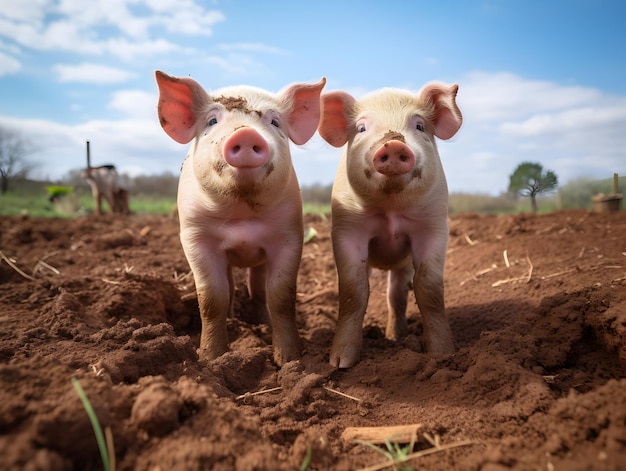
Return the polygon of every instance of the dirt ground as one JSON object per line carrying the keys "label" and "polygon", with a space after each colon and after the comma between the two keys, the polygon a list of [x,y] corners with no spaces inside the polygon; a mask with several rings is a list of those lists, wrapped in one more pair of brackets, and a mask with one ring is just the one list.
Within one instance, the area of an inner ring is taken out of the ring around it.
{"label": "dirt ground", "polygon": [[420,424],[414,450],[433,452],[408,463],[419,470],[625,470],[626,462],[626,212],[600,214],[583,211],[565,211],[547,215],[459,216],[450,219],[450,239],[445,275],[447,311],[458,348],[456,354],[435,356],[421,351],[422,323],[411,293],[410,298],[410,335],[400,343],[384,339],[385,273],[373,272],[361,362],[349,370],[335,370],[327,363],[339,299],[329,237],[330,221],[310,216],[305,222],[319,233],[305,246],[298,285],[297,323],[306,348],[302,360],[278,368],[273,364],[269,328],[246,323],[246,293],[241,280],[237,290],[236,317],[228,321],[232,351],[209,363],[198,361],[199,315],[189,268],[180,246],[176,219],[158,216],[83,217],[71,220],[0,217],[0,458],[1,470],[96,470],[104,467],[91,424],[71,380],[75,376],[84,390],[103,428],[111,428],[117,470],[353,470],[384,463],[386,457],[370,447],[341,438],[346,428]]}

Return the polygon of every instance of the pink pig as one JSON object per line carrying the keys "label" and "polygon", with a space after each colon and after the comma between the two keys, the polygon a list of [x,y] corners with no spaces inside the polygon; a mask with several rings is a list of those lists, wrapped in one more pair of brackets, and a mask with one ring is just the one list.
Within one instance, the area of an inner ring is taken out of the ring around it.
{"label": "pink pig", "polygon": [[181,144],[192,143],[181,170],[177,203],[179,213],[181,242],[194,276],[202,323],[199,353],[201,359],[214,359],[228,350],[227,319],[233,308],[233,267],[248,268],[248,291],[259,320],[271,322],[275,362],[279,365],[301,357],[301,342],[295,320],[296,281],[303,246],[303,220],[300,190],[290,156],[289,139],[299,146],[309,140],[315,132],[320,119],[320,93],[326,82],[323,77],[317,84],[293,84],[277,95],[249,86],[228,87],[209,94],[193,79],[171,77],[157,70],[156,77],[160,93],[158,112],[162,127],[170,137]]}
{"label": "pink pig", "polygon": [[339,311],[337,328],[330,353],[330,362],[334,367],[347,368],[358,362],[362,343],[362,326],[369,298],[369,273],[372,267],[389,270],[387,295],[388,311],[386,338],[399,339],[408,333],[406,314],[408,292],[412,286],[423,320],[425,341],[427,350],[438,353],[452,353],[455,349],[451,330],[445,314],[443,276],[448,237],[447,211],[449,192],[434,137],[448,139],[455,135],[462,123],[462,115],[455,101],[458,85],[428,84],[418,95],[400,89],[381,89],[358,101],[345,92],[333,92],[322,95],[322,117],[318,133],[335,148],[347,144],[340,162],[332,192],[332,241],[339,282]]}

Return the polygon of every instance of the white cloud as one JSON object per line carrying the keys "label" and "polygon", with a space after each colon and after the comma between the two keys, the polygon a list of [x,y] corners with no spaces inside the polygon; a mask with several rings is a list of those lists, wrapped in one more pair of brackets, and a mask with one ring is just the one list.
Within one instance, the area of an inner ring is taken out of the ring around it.
{"label": "white cloud", "polygon": [[217,11],[206,11],[201,7],[192,2],[178,2],[172,9],[156,19],[154,22],[157,25],[161,24],[171,33],[183,34],[193,36],[211,36],[213,33],[212,26],[217,23],[223,21],[225,18],[223,14]]}
{"label": "white cloud", "polygon": [[235,76],[239,78],[253,77],[268,73],[267,67],[261,63],[255,60],[250,56],[245,54],[231,53],[224,57],[218,56],[210,56],[202,58],[204,61],[217,67],[232,76]]}
{"label": "white cloud", "polygon": [[13,75],[17,73],[21,70],[22,66],[18,60],[13,57],[3,53],[4,52],[0,51],[0,77],[7,75]]}
{"label": "white cloud", "polygon": [[156,57],[176,52],[183,53],[189,53],[190,49],[182,47],[164,39],[149,40],[143,41],[129,41],[124,38],[112,38],[107,40],[104,47],[109,52],[127,62],[132,62],[135,58],[152,57]]}
{"label": "white cloud", "polygon": [[84,63],[76,65],[68,65],[58,64],[53,67],[54,72],[56,73],[60,82],[75,82],[97,84],[123,83],[136,75],[123,69],[120,69],[99,64],[89,63]]}
{"label": "white cloud", "polygon": [[61,0],[55,13],[59,14],[62,22],[70,22],[76,25],[82,31],[94,30],[99,27],[109,25],[118,29],[123,33],[135,37],[144,37],[148,28],[148,17],[138,17],[133,15],[129,8],[131,2],[121,1],[90,1],[87,8],[83,0]]}
{"label": "white cloud", "polygon": [[184,36],[211,36],[213,25],[225,19],[221,12],[207,9],[200,3],[192,0],[170,1],[166,2],[147,0],[92,0],[87,4],[82,0],[61,0],[58,4],[39,0],[23,0],[19,2],[0,0],[0,36],[23,47],[35,50],[58,51],[69,51],[84,54],[108,54],[127,60],[183,49],[158,36],[162,30]]}
{"label": "white cloud", "polygon": [[278,55],[285,55],[289,53],[285,50],[272,46],[261,43],[229,43],[227,44],[220,44],[219,48],[226,51],[236,51],[253,52],[257,52]]}
{"label": "white cloud", "polygon": [[158,98],[155,94],[139,90],[124,90],[113,93],[112,98],[108,106],[110,108],[121,112],[126,116],[147,121],[154,120],[157,115],[157,106]]}
{"label": "white cloud", "polygon": [[17,2],[13,0],[0,0],[0,16],[16,21],[41,22],[45,15],[47,9],[46,7],[50,5],[50,0],[24,0]]}
{"label": "white cloud", "polygon": [[473,72],[467,75],[467,79],[460,81],[459,100],[467,110],[476,115],[479,119],[487,121],[496,120],[512,120],[531,115],[541,111],[554,111],[566,109],[600,99],[601,93],[594,89],[577,86],[563,86],[547,81],[530,80],[507,72],[494,73],[480,72]]}
{"label": "white cloud", "polygon": [[605,134],[606,131],[616,131],[626,129],[626,98],[616,98],[610,102],[603,103],[596,101],[569,109],[552,113],[541,113],[533,115],[529,118],[519,123],[503,123],[501,128],[504,133],[511,135],[527,137],[554,136],[565,132],[571,135],[595,136]]}

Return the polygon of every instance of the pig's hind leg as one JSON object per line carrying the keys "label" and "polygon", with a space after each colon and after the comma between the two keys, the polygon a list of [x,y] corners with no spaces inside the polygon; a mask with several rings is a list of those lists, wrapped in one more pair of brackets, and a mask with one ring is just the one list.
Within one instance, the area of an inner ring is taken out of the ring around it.
{"label": "pig's hind leg", "polygon": [[244,320],[254,324],[262,324],[260,323],[270,324],[270,320],[267,307],[266,285],[267,275],[267,265],[262,265],[260,266],[252,267],[248,269],[248,291],[250,298],[251,306],[251,310]]}
{"label": "pig's hind leg", "polygon": [[414,275],[414,269],[410,263],[400,268],[389,271],[388,276],[387,296],[388,316],[385,335],[387,339],[396,340],[404,338],[408,333],[408,326],[406,318],[406,314],[408,293],[411,288]]}
{"label": "pig's hind leg", "polygon": [[93,195],[96,205],[96,212],[99,216],[103,214],[102,209],[102,203],[103,195],[97,190],[93,191]]}

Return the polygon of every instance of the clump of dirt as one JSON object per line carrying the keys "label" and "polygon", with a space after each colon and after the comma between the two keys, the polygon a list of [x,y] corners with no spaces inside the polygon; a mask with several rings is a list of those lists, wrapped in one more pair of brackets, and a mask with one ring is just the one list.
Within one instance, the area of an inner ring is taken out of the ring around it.
{"label": "clump of dirt", "polygon": [[89,419],[70,379],[76,378],[84,389],[103,428],[112,430],[117,470],[293,470],[308,462],[308,470],[352,470],[384,462],[384,457],[371,448],[341,439],[345,428],[421,423],[414,451],[430,449],[434,444],[471,443],[436,452],[409,463],[426,470],[626,469],[626,212],[599,214],[582,211],[564,211],[547,215],[461,216],[451,218],[445,281],[447,310],[458,349],[453,355],[431,355],[422,348],[422,322],[411,294],[408,337],[394,343],[383,336],[386,317],[385,272],[373,271],[361,362],[349,370],[334,370],[327,361],[336,322],[338,295],[330,241],[330,220],[308,216],[307,221],[318,233],[305,247],[298,282],[297,324],[305,347],[303,358],[279,368],[273,363],[270,327],[252,323],[243,273],[238,272],[234,319],[228,320],[230,351],[212,362],[200,361],[197,355],[200,327],[192,275],[179,243],[177,220],[158,216],[102,216],[66,220],[2,217],[0,223],[0,469],[102,470],[100,453]]}
{"label": "clump of dirt", "polygon": [[225,107],[227,111],[237,110],[248,114],[255,113],[259,116],[263,114],[257,110],[253,110],[248,107],[248,103],[246,99],[240,96],[236,97],[232,96],[220,96],[216,98],[215,97],[215,101],[221,104]]}

